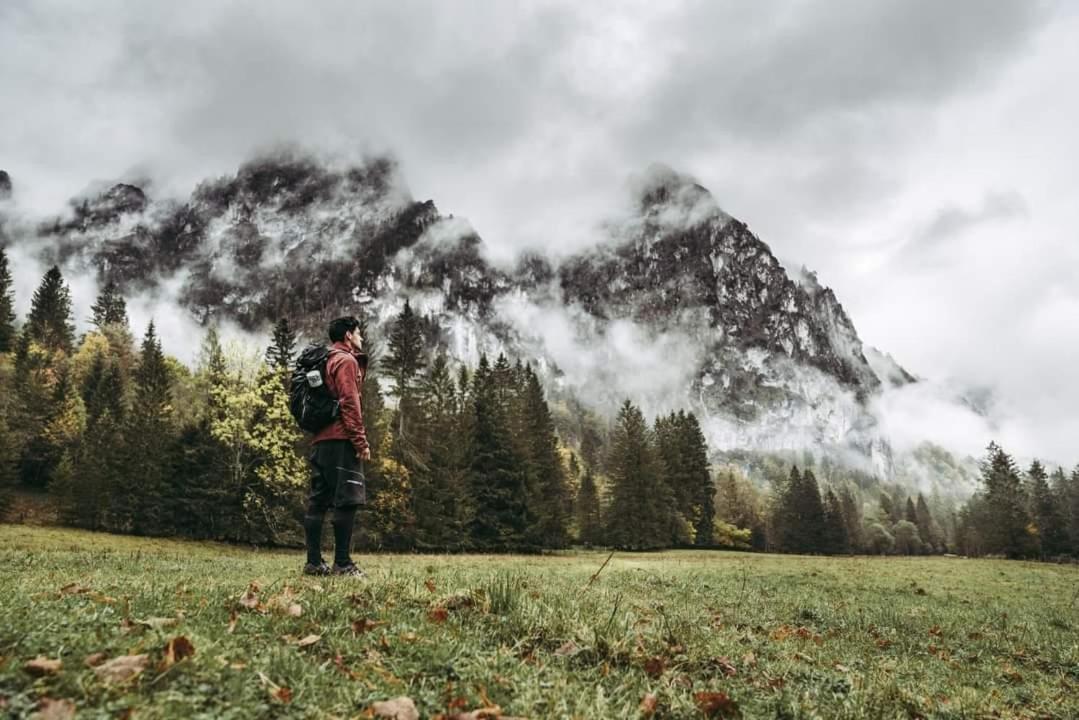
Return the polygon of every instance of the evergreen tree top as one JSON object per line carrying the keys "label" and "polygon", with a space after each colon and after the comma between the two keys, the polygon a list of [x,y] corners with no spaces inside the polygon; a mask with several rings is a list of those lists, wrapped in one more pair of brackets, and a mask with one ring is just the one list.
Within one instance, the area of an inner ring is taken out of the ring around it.
{"label": "evergreen tree top", "polygon": [[68,354],[72,351],[74,343],[74,329],[70,293],[58,266],[54,265],[46,274],[33,295],[26,328],[28,338],[51,350],[62,350]]}
{"label": "evergreen tree top", "polygon": [[111,324],[127,326],[128,320],[126,309],[126,302],[115,282],[110,279],[106,284],[92,307],[92,317],[91,322],[99,329]]}

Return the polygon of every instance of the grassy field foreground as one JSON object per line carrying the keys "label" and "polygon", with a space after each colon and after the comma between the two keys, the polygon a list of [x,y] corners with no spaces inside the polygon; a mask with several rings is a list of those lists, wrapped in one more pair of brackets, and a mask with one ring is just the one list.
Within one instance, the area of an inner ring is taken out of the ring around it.
{"label": "grassy field foreground", "polygon": [[[3,524],[0,540],[0,715],[95,718],[380,717],[394,709],[378,702],[400,697],[411,698],[421,717],[672,718],[1079,717],[1079,568],[1014,562],[934,558],[826,558],[695,552],[617,554],[590,585],[606,553],[576,553],[553,556],[359,556],[369,580],[317,580],[299,577],[300,552],[256,552],[222,545],[141,539]],[[396,717],[416,717],[404,708]]]}

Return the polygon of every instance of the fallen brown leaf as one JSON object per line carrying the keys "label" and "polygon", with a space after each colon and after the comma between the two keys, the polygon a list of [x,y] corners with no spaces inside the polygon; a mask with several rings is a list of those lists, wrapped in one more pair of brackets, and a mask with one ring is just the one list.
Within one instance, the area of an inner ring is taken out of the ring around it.
{"label": "fallen brown leaf", "polygon": [[728,658],[724,656],[717,659],[716,664],[726,677],[731,677],[737,675],[737,670]]}
{"label": "fallen brown leaf", "polygon": [[290,688],[285,686],[279,686],[271,692],[271,696],[275,699],[284,704],[287,704],[291,702],[293,694]]}
{"label": "fallen brown leaf", "polygon": [[370,619],[364,618],[352,622],[351,626],[353,633],[357,635],[366,633],[378,627],[385,625],[387,623],[380,621],[374,621]]}
{"label": "fallen brown leaf", "polygon": [[789,626],[783,625],[773,630],[770,634],[770,638],[775,641],[781,641],[786,639],[792,634],[792,630]]}
{"label": "fallen brown leaf", "polygon": [[35,720],[69,720],[75,717],[76,713],[76,706],[73,701],[65,699],[60,699],[42,698],[38,706],[37,712],[31,716]]}
{"label": "fallen brown leaf", "polygon": [[89,655],[84,659],[84,664],[88,667],[95,667],[103,663],[108,657],[107,653],[103,652],[96,652]]}
{"label": "fallen brown leaf", "polygon": [[639,706],[639,711],[643,717],[649,717],[653,716],[656,710],[658,701],[656,695],[652,693],[647,693],[642,699]]}
{"label": "fallen brown leaf", "polygon": [[302,614],[302,607],[296,600],[295,593],[290,586],[285,586],[281,593],[272,597],[266,602],[265,607],[269,610],[276,613],[293,617],[300,617]]}
{"label": "fallen brown leaf", "polygon": [[25,663],[23,667],[24,671],[30,675],[36,677],[42,677],[48,675],[56,675],[62,668],[62,660],[56,659],[50,659],[43,656],[40,656]]}
{"label": "fallen brown leaf", "polygon": [[105,662],[93,669],[101,680],[107,683],[119,683],[130,679],[141,673],[147,667],[150,657],[146,654],[121,656]]}
{"label": "fallen brown leaf", "polygon": [[427,578],[424,583],[427,590],[432,593],[436,593],[436,586],[432,578]]}
{"label": "fallen brown leaf", "polygon": [[83,586],[77,582],[66,585],[59,590],[59,595],[83,594],[90,592],[90,588]]}
{"label": "fallen brown leaf", "polygon": [[500,706],[490,706],[466,712],[462,712],[450,714],[440,714],[435,716],[434,720],[523,720],[525,719],[503,715]]}
{"label": "fallen brown leaf", "polygon": [[257,610],[259,605],[258,593],[261,589],[257,582],[252,582],[241,596],[239,600],[240,607],[250,610]]}
{"label": "fallen brown leaf", "polygon": [[316,634],[310,634],[297,641],[298,647],[302,648],[311,646],[317,643],[321,640],[321,636]]}
{"label": "fallen brown leaf", "polygon": [[387,718],[391,720],[419,720],[419,714],[413,701],[409,697],[402,696],[393,699],[374,703],[371,708],[374,717],[381,718]]}
{"label": "fallen brown leaf", "polygon": [[441,606],[435,606],[428,611],[428,619],[437,624],[444,623],[448,618],[448,612],[446,608]]}
{"label": "fallen brown leaf", "polygon": [[227,628],[227,632],[231,634],[235,631],[239,618],[238,614],[234,609],[230,611],[229,620]]}
{"label": "fallen brown leaf", "polygon": [[693,697],[699,709],[706,717],[715,718],[736,718],[740,715],[737,703],[724,692],[696,692]]}
{"label": "fallen brown leaf", "polygon": [[578,646],[573,640],[569,640],[554,651],[554,654],[561,657],[570,656],[578,651]]}
{"label": "fallen brown leaf", "polygon": [[665,669],[665,662],[663,658],[659,657],[654,657],[647,659],[644,665],[645,672],[652,678],[656,678],[662,675]]}
{"label": "fallen brown leaf", "polygon": [[186,658],[195,655],[195,648],[189,639],[184,636],[178,636],[169,640],[166,646],[163,660],[161,670],[167,669]]}

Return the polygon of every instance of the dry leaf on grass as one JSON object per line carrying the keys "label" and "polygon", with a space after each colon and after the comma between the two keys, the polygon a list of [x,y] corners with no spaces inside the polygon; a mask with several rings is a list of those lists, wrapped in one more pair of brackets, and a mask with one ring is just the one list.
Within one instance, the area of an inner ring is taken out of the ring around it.
{"label": "dry leaf on grass", "polygon": [[161,671],[171,667],[182,660],[195,654],[195,648],[189,639],[184,636],[178,636],[169,640],[166,646],[163,661],[161,667]]}
{"label": "dry leaf on grass", "polygon": [[234,633],[237,624],[239,619],[239,614],[234,610],[230,610],[229,622],[227,628],[227,632],[230,634]]}
{"label": "dry leaf on grass", "polygon": [[439,715],[435,716],[435,720],[523,720],[525,719],[503,715],[500,706],[490,706],[467,712],[463,712],[446,715]]}
{"label": "dry leaf on grass", "polygon": [[645,672],[652,678],[656,678],[662,675],[665,669],[665,662],[663,658],[659,657],[652,657],[647,660],[644,665]]}
{"label": "dry leaf on grass", "polygon": [[445,607],[439,606],[435,606],[428,611],[428,619],[432,622],[439,624],[444,623],[448,618],[448,611]]}
{"label": "dry leaf on grass", "polygon": [[297,647],[303,648],[311,646],[317,643],[321,640],[321,636],[314,634],[310,634],[297,641]]}
{"label": "dry leaf on grass", "polygon": [[365,618],[356,620],[351,623],[351,628],[354,634],[359,635],[370,631],[378,627],[385,625],[387,623],[380,621],[375,621]]}
{"label": "dry leaf on grass", "polygon": [[737,669],[726,656],[716,659],[716,664],[723,674],[727,677],[733,677],[737,675]]}
{"label": "dry leaf on grass", "polygon": [[432,578],[427,578],[424,583],[427,590],[432,593],[436,592],[436,587],[434,582]]}
{"label": "dry leaf on grass", "polygon": [[572,655],[578,651],[578,645],[573,640],[569,640],[553,652],[557,656],[564,657]]}
{"label": "dry leaf on grass", "polygon": [[146,654],[121,656],[105,662],[93,669],[100,679],[107,683],[119,683],[130,679],[141,673],[147,667],[150,657]]}
{"label": "dry leaf on grass", "polygon": [[419,720],[419,714],[412,699],[402,696],[393,699],[374,703],[370,708],[375,718],[387,718],[391,720]]}
{"label": "dry leaf on grass", "polygon": [[288,687],[279,685],[274,682],[263,672],[259,671],[257,675],[262,685],[268,689],[270,697],[275,700],[284,704],[290,703],[293,696],[292,690]]}
{"label": "dry leaf on grass", "polygon": [[107,653],[103,652],[96,652],[89,655],[84,659],[84,664],[88,667],[92,668],[100,665],[108,659]]}
{"label": "dry leaf on grass", "polygon": [[62,661],[57,659],[50,659],[43,656],[40,656],[25,663],[23,667],[24,671],[30,675],[36,677],[42,677],[57,674],[62,668]]}
{"label": "dry leaf on grass", "polygon": [[706,717],[727,719],[740,717],[740,712],[737,703],[724,692],[696,692],[693,697],[699,709]]}
{"label": "dry leaf on grass", "polygon": [[642,699],[639,706],[639,711],[643,717],[652,717],[656,710],[658,701],[656,695],[652,693],[647,693]]}
{"label": "dry leaf on grass", "polygon": [[38,710],[30,717],[34,720],[69,720],[76,716],[76,706],[73,701],[65,699],[60,699],[42,698],[38,706]]}
{"label": "dry leaf on grass", "polygon": [[300,617],[302,614],[302,607],[296,600],[296,595],[290,586],[285,586],[281,593],[270,598],[265,604],[265,608],[272,612],[293,617]]}
{"label": "dry leaf on grass", "polygon": [[239,605],[244,608],[250,610],[255,610],[259,609],[260,602],[258,596],[258,594],[261,589],[257,582],[252,582],[241,596],[239,600]]}

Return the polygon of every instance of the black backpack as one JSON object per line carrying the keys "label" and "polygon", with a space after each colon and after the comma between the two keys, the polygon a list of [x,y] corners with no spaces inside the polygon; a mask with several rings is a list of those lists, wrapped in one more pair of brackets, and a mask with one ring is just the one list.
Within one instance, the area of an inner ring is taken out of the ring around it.
{"label": "black backpack", "polygon": [[290,411],[302,430],[316,433],[332,423],[339,416],[339,401],[332,396],[326,384],[326,365],[331,353],[328,347],[313,344],[302,351],[291,374],[289,393]]}

